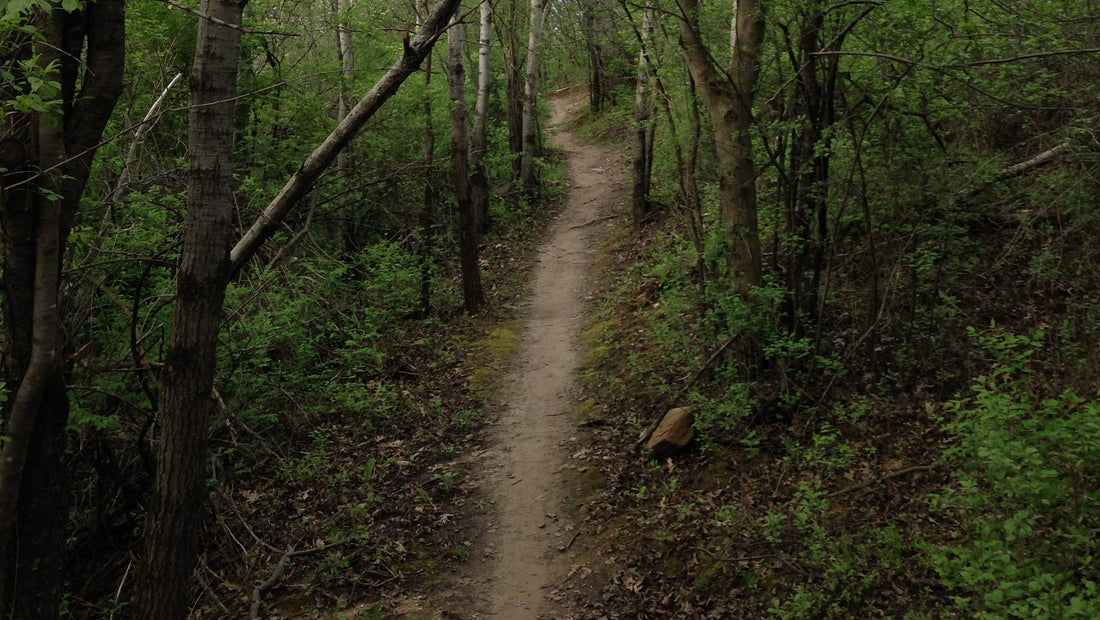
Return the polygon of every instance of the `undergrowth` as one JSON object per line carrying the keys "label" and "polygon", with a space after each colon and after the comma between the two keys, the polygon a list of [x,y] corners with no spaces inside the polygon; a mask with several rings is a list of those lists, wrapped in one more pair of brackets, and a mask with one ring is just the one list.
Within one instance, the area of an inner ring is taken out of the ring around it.
{"label": "undergrowth", "polygon": [[[1080,214],[1073,227],[1055,228],[1039,223],[975,231],[955,224],[926,224],[938,247],[916,246],[896,254],[898,281],[875,284],[896,291],[866,323],[867,273],[854,261],[839,262],[821,318],[802,315],[795,330],[784,316],[785,294],[775,275],[754,293],[751,311],[722,291],[721,266],[697,251],[686,223],[671,216],[638,232],[624,229],[604,250],[605,295],[586,335],[584,419],[595,420],[599,440],[625,456],[603,467],[603,490],[584,511],[607,561],[607,580],[593,608],[610,617],[943,618],[1086,618],[1098,615],[1096,548],[1100,412],[1095,373],[1097,317],[1080,293],[1100,285],[1097,256],[1087,238],[1098,230],[1096,217]],[[675,405],[692,407],[696,438],[687,451],[663,462],[651,462],[632,445],[639,431]],[[716,355],[736,330],[759,338],[759,365],[746,369],[735,355]]]}

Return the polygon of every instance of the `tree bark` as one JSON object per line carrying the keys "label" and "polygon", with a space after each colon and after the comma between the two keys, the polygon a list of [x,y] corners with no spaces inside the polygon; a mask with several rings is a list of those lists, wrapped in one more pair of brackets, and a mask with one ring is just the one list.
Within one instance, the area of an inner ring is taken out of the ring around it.
{"label": "tree bark", "polygon": [[[232,241],[234,109],[241,30],[206,19],[200,19],[195,59],[190,78],[192,101],[189,122],[189,178],[188,211],[183,230],[183,243],[177,278],[177,299],[165,368],[162,429],[157,454],[157,470],[146,533],[135,604],[136,618],[184,619],[188,612],[190,577],[197,559],[205,500],[204,486],[208,425],[214,411],[212,392],[216,366],[217,340],[225,291],[230,272],[229,253]],[[202,13],[232,26],[240,26],[245,0],[203,0]]]}
{"label": "tree bark", "polygon": [[450,157],[452,176],[458,209],[458,229],[460,262],[462,274],[464,306],[467,312],[476,313],[484,303],[480,272],[478,245],[480,241],[480,229],[475,207],[471,198],[470,170],[467,131],[467,107],[465,99],[465,72],[463,64],[463,54],[465,46],[465,27],[455,16],[448,31],[448,65],[447,70],[450,99]]}
{"label": "tree bark", "polygon": [[521,181],[524,191],[530,195],[536,191],[538,184],[535,157],[539,148],[537,130],[537,108],[539,61],[539,48],[545,16],[546,0],[531,0],[530,26],[528,42],[523,111],[523,128],[522,133],[523,143],[521,159]]}
{"label": "tree bark", "polygon": [[502,42],[501,48],[505,75],[505,106],[510,153],[513,157],[513,170],[514,178],[520,178],[523,147],[523,98],[520,56],[519,29],[521,0],[507,0],[508,4],[507,20],[501,24],[499,37]]}
{"label": "tree bark", "polygon": [[348,115],[305,160],[233,248],[231,252],[232,273],[238,272],[266,240],[272,236],[281,222],[302,197],[306,195],[320,176],[334,160],[337,155],[386,101],[395,93],[406,78],[417,70],[437,39],[441,34],[461,0],[442,0],[427,17],[418,33],[411,41],[406,38],[403,54],[351,110]]}

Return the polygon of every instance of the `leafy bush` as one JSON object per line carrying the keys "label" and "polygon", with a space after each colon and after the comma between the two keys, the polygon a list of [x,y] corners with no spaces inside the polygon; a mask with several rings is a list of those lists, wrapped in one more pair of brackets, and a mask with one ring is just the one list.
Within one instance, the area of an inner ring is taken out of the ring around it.
{"label": "leafy bush", "polygon": [[972,382],[971,396],[948,402],[948,410],[958,417],[945,426],[956,436],[956,443],[944,452],[944,462],[955,469],[955,485],[932,503],[959,522],[959,538],[930,548],[928,557],[946,585],[959,589],[954,599],[960,610],[980,618],[1093,618],[1100,614],[1095,532],[1100,525],[1100,477],[1095,470],[1100,458],[1100,400],[1085,400],[1068,389],[1054,396],[1043,396],[1043,381],[1034,371],[1033,355],[1043,346],[1043,332],[1028,337],[991,329],[987,332],[969,331],[980,347],[998,357],[996,369]]}

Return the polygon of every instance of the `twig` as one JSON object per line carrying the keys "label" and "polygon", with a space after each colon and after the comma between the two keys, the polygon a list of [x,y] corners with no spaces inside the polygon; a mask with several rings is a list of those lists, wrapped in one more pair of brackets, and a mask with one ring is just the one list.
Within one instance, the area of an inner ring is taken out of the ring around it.
{"label": "twig", "polygon": [[918,465],[895,471],[876,478],[869,479],[840,490],[827,494],[825,498],[830,498],[839,496],[865,488],[880,481],[886,480],[906,474],[918,471],[927,471],[935,469],[936,465]]}
{"label": "twig", "polygon": [[[127,579],[131,569],[133,565],[132,559],[128,564],[125,570],[116,592],[115,599],[118,600],[122,600],[122,591]],[[111,612],[110,619],[114,619],[114,611]]]}
{"label": "twig", "polygon": [[256,586],[253,591],[250,612],[250,616],[251,620],[258,620],[259,616],[261,600],[263,593],[274,585],[282,575],[291,556],[295,551],[294,547],[292,544],[281,558],[273,572],[269,578]]}
{"label": "twig", "polygon": [[[220,598],[216,594],[211,587],[208,581],[204,576],[202,571],[196,571],[196,575],[206,594],[211,598],[227,617],[231,617],[232,613]],[[208,565],[204,556],[201,560],[202,569],[221,580],[221,576],[216,574]]]}
{"label": "twig", "polygon": [[564,552],[568,550],[579,536],[581,532],[576,532],[573,536],[563,547],[559,547],[559,552]]}
{"label": "twig", "polygon": [[[582,224],[572,226],[567,230],[572,230],[585,227],[607,220],[613,219],[619,216],[617,214],[613,214],[604,216],[590,220]],[[590,202],[597,199],[593,199],[588,202]]]}
{"label": "twig", "polygon": [[720,562],[725,562],[729,563],[745,561],[752,561],[773,558],[781,558],[780,554],[764,554],[748,556],[726,557],[719,557],[705,548],[696,546],[693,549],[704,552],[714,560]]}

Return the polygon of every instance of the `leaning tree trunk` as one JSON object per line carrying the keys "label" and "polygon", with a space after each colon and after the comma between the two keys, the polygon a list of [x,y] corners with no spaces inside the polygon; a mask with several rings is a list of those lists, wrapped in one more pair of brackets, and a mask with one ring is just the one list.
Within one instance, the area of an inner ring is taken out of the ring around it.
{"label": "leaning tree trunk", "polygon": [[201,19],[195,59],[190,78],[192,97],[189,125],[189,178],[188,211],[183,232],[183,243],[177,278],[177,297],[164,375],[163,422],[157,457],[157,471],[145,538],[144,555],[139,574],[135,609],[137,618],[185,619],[190,602],[189,587],[197,558],[205,499],[204,484],[208,426],[214,410],[212,391],[216,366],[216,348],[224,298],[230,272],[229,252],[232,244],[234,109],[241,32],[240,26],[245,0],[203,0],[202,11],[213,19]]}
{"label": "leaning tree trunk", "polygon": [[32,51],[30,39],[9,41],[4,64],[15,64],[34,55],[44,69],[55,59],[60,69],[55,75],[63,102],[58,110],[9,118],[11,131],[0,143],[0,227],[3,237],[3,322],[5,349],[2,378],[14,395],[5,408],[6,427],[0,433],[11,438],[0,447],[0,618],[57,618],[60,613],[64,540],[67,511],[68,480],[62,461],[69,412],[65,377],[66,365],[60,332],[65,314],[59,299],[60,267],[68,232],[78,207],[101,136],[123,87],[124,43],[123,0],[100,0],[79,12],[67,13],[60,8],[37,13],[38,41]]}
{"label": "leaning tree trunk", "polygon": [[233,273],[238,272],[274,233],[287,215],[310,190],[320,176],[373,115],[398,90],[405,79],[418,69],[447,25],[461,0],[441,0],[426,17],[415,37],[405,40],[402,55],[358,102],[349,112],[347,116],[299,166],[296,171],[233,247],[230,255]]}
{"label": "leaning tree trunk", "polygon": [[467,312],[474,313],[480,309],[484,302],[481,280],[478,250],[480,239],[480,227],[475,207],[471,199],[468,144],[466,124],[467,120],[467,108],[465,100],[465,72],[463,64],[463,54],[465,46],[465,27],[455,15],[448,33],[448,61],[447,72],[451,104],[450,115],[450,157],[453,182],[458,206],[459,250],[462,275],[464,306]]}
{"label": "leaning tree trunk", "polygon": [[530,26],[528,42],[523,111],[523,145],[521,159],[521,182],[525,193],[533,194],[538,184],[535,158],[538,147],[537,140],[537,105],[539,58],[539,47],[545,15],[546,0],[531,0]]}

